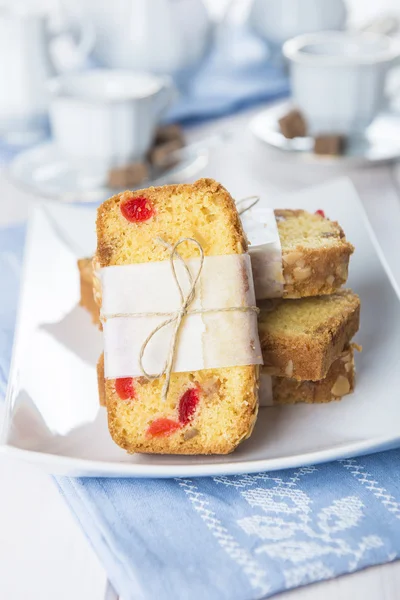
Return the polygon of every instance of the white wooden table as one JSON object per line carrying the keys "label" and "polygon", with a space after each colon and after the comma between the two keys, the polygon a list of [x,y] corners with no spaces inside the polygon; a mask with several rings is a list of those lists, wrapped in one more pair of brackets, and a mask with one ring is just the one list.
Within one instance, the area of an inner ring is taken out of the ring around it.
{"label": "white wooden table", "polygon": [[[106,581],[106,573],[49,476],[26,464],[0,458],[0,598],[6,600],[103,600]],[[190,134],[194,138],[205,135],[209,130],[230,128],[235,131],[234,140],[225,147],[214,152],[210,164],[202,174],[219,179],[237,198],[256,193],[267,194],[272,198],[277,189],[294,190],[343,174],[340,170],[312,167],[289,166],[280,155],[272,154],[252,137],[245,126],[254,110],[195,130]],[[400,199],[395,167],[376,167],[371,169],[348,172],[358,189],[384,252],[396,278],[400,283]],[[328,582],[315,585],[281,595],[281,600],[319,600],[322,596],[327,600],[398,600],[400,585],[400,562],[375,568]],[[0,177],[0,226],[25,219],[34,199],[18,190],[8,181],[3,173]]]}

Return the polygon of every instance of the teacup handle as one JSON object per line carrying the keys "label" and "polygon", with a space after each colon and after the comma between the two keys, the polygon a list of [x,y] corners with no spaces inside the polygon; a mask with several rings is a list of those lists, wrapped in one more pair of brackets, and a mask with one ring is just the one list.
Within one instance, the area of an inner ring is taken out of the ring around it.
{"label": "teacup handle", "polygon": [[64,72],[81,69],[88,66],[88,59],[96,40],[95,30],[92,24],[88,22],[79,21],[79,39],[76,43],[73,38],[72,30],[71,26],[67,26],[64,30],[54,34],[50,34],[49,48],[53,64],[57,72]]}
{"label": "teacup handle", "polygon": [[171,78],[166,77],[164,80],[164,84],[159,93],[155,96],[154,109],[157,116],[160,117],[166,112],[173,102],[177,99],[179,95],[178,91],[173,82]]}

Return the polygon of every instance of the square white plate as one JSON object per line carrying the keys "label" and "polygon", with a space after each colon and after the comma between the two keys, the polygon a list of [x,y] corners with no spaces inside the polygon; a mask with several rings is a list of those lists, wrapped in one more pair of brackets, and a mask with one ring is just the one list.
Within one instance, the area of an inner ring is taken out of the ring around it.
{"label": "square white plate", "polygon": [[330,218],[339,221],[356,250],[351,262],[349,285],[360,295],[362,303],[361,329],[355,340],[365,348],[357,358],[357,384],[355,393],[339,402],[322,405],[299,405],[261,409],[253,436],[231,455],[206,457],[128,455],[111,441],[107,426],[106,411],[98,405],[96,374],[96,362],[101,350],[101,335],[91,323],[89,315],[79,307],[79,279],[75,258],[92,255],[95,245],[94,210],[60,205],[43,205],[37,209],[31,222],[27,241],[21,298],[7,399],[1,451],[38,464],[51,473],[79,476],[167,477],[249,473],[305,465],[400,446],[400,301],[400,293],[386,265],[356,193],[350,182],[343,179],[324,186],[274,200],[274,207],[288,208],[323,209]]}

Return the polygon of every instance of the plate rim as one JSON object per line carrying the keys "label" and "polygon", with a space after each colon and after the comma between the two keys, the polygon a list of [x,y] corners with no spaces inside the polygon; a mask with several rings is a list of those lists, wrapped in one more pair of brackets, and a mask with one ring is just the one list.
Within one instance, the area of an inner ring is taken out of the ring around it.
{"label": "plate rim", "polygon": [[400,159],[400,147],[397,154],[392,156],[373,159],[363,156],[346,156],[345,154],[337,156],[318,156],[309,151],[295,151],[277,146],[272,143],[259,134],[259,129],[256,124],[267,114],[285,107],[293,107],[293,103],[291,98],[287,98],[273,103],[259,111],[251,118],[248,124],[249,129],[256,139],[278,154],[287,156],[291,162],[308,165],[318,165],[322,167],[329,168],[339,167],[348,169],[365,166],[375,166],[394,163]]}
{"label": "plate rim", "polygon": [[[49,204],[67,204],[72,205],[76,204],[86,206],[97,205],[108,197],[118,193],[123,190],[109,188],[106,184],[99,186],[90,190],[75,191],[67,194],[56,193],[45,190],[31,183],[28,183],[18,175],[19,170],[30,155],[35,155],[45,151],[49,152],[51,148],[56,148],[59,153],[55,140],[46,140],[33,147],[24,150],[12,159],[6,170],[7,177],[17,188],[32,195],[41,202],[46,202]],[[193,144],[188,144],[187,147],[191,155],[191,159],[187,158],[171,168],[163,174],[144,182],[132,189],[140,189],[141,185],[150,186],[163,185],[163,181],[168,181],[172,177],[182,178],[182,174],[190,170],[191,174],[183,177],[189,177],[202,171],[208,163],[210,155],[210,150],[206,144],[198,147]],[[85,200],[78,200],[86,195],[90,196]],[[89,197],[93,194],[93,198]]]}
{"label": "plate rim", "polygon": [[[22,307],[28,262],[27,256],[32,237],[36,215],[42,213],[47,217],[46,206],[54,207],[53,202],[43,201],[36,204],[29,219],[25,244],[20,287],[10,369],[4,405],[4,415],[0,435],[0,455],[6,455],[27,461],[45,469],[49,473],[85,477],[97,476],[102,477],[172,478],[177,477],[196,477],[230,475],[237,475],[247,473],[265,472],[295,468],[379,452],[400,447],[400,435],[381,436],[362,441],[340,444],[331,448],[282,457],[228,462],[205,463],[181,465],[145,464],[125,462],[115,462],[80,458],[19,448],[6,442],[10,426],[12,401],[13,382],[18,371],[17,363]],[[347,176],[332,178],[331,183],[346,180],[356,192],[356,201],[368,235],[381,265],[398,300],[400,303],[400,286],[395,278],[352,180]],[[268,410],[266,406],[259,410]]]}
{"label": "plate rim", "polygon": [[[270,472],[321,464],[375,453],[400,447],[400,436],[391,437],[383,436],[375,439],[374,443],[367,439],[362,442],[339,445],[333,448],[280,458],[245,461],[238,461],[223,463],[192,464],[182,465],[143,464],[124,462],[118,463],[107,461],[96,461],[22,449],[6,444],[0,444],[0,455],[6,455],[32,463],[43,468],[50,474],[59,474],[83,477],[97,477],[156,478],[175,478],[188,477],[192,478],[250,474],[261,472]],[[51,469],[52,464],[67,468]]]}

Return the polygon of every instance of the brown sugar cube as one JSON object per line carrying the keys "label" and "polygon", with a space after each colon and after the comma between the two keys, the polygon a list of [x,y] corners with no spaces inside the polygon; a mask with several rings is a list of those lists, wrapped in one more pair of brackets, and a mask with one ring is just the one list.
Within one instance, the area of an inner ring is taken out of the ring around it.
{"label": "brown sugar cube", "polygon": [[346,142],[346,137],[339,135],[322,135],[316,137],[314,141],[314,153],[318,155],[338,156],[342,154],[345,148]]}
{"label": "brown sugar cube", "polygon": [[108,178],[108,187],[116,189],[124,189],[138,185],[144,182],[148,178],[149,174],[148,166],[144,163],[138,162],[129,164],[123,167],[114,168],[109,171]]}
{"label": "brown sugar cube", "polygon": [[278,121],[281,133],[284,137],[288,139],[292,139],[298,137],[305,137],[307,133],[307,128],[305,120],[302,115],[297,109],[292,110]]}
{"label": "brown sugar cube", "polygon": [[151,164],[156,167],[166,167],[171,166],[177,162],[176,151],[180,150],[184,145],[181,140],[175,139],[155,146],[150,150],[148,158]]}
{"label": "brown sugar cube", "polygon": [[181,126],[177,124],[170,124],[166,125],[159,126],[156,132],[155,142],[154,145],[159,145],[169,141],[178,140],[184,145],[184,137],[183,130]]}

